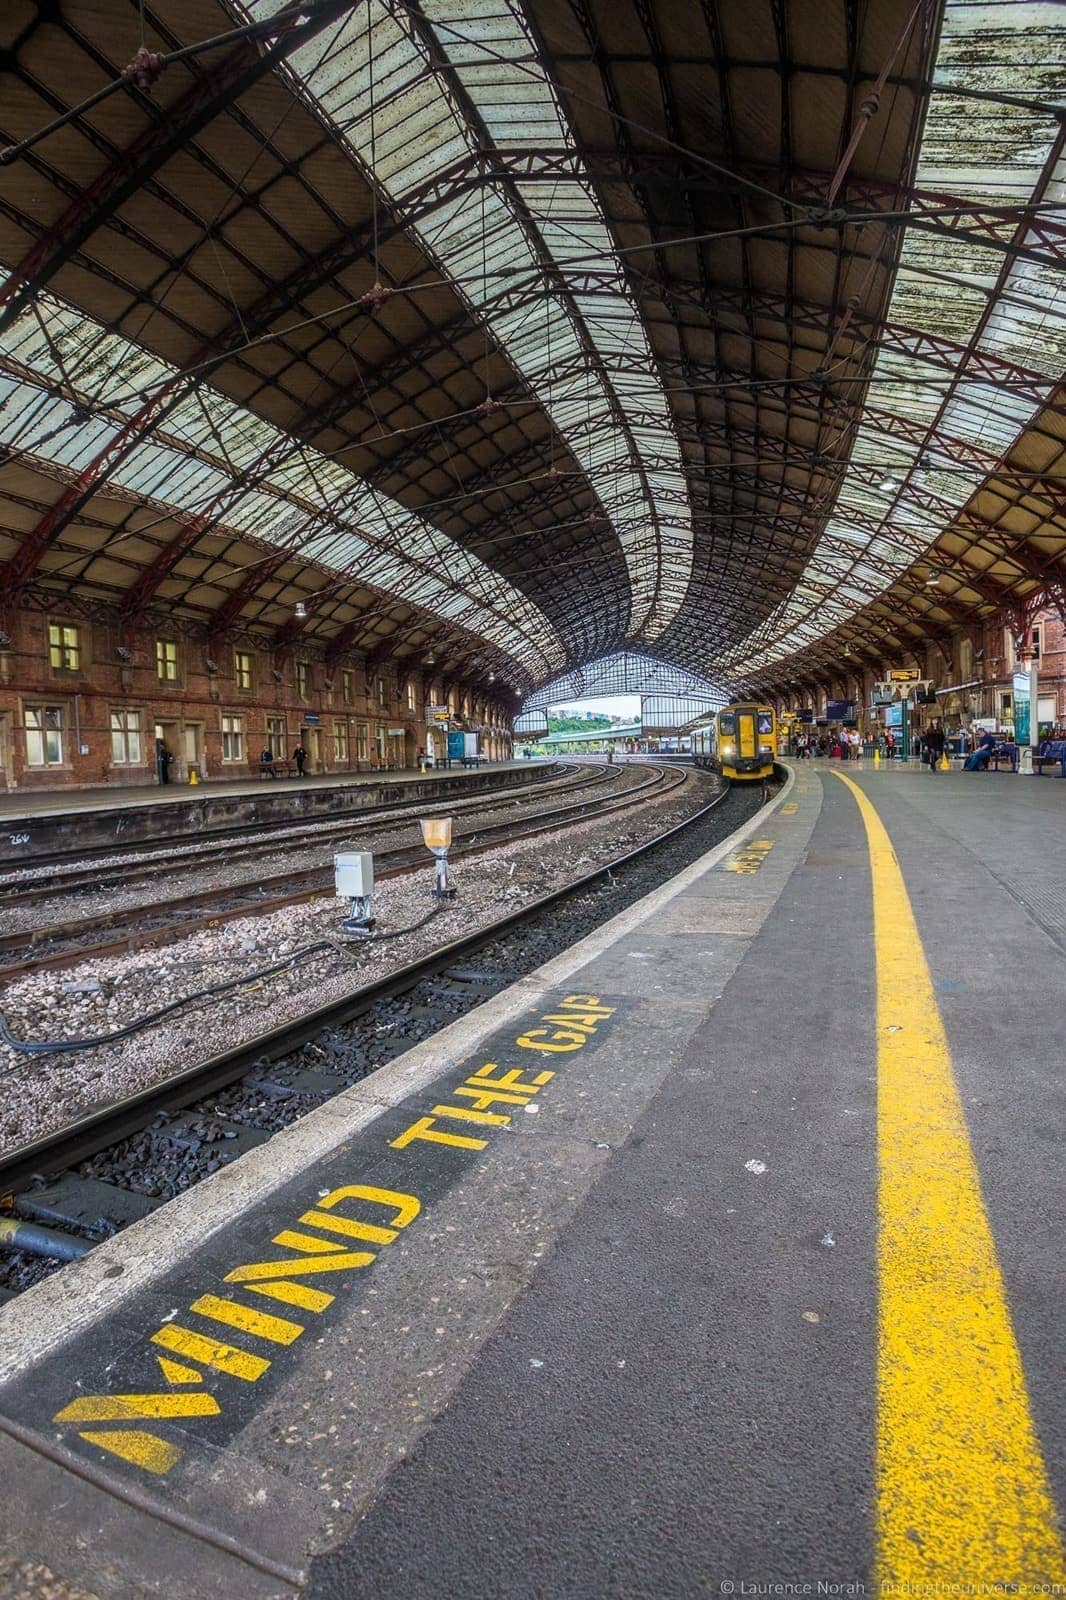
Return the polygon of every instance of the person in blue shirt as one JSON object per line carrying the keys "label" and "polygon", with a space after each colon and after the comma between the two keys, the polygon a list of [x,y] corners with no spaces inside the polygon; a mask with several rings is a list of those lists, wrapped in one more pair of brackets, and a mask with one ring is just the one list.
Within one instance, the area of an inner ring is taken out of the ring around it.
{"label": "person in blue shirt", "polygon": [[976,748],[964,765],[964,771],[986,771],[996,742],[993,735],[989,730],[985,729],[981,734]]}

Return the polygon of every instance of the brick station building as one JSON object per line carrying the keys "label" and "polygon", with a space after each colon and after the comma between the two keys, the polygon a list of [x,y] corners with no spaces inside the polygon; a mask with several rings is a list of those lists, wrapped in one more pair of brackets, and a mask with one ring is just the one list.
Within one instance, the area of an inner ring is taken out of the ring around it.
{"label": "brick station building", "polygon": [[491,761],[510,757],[513,704],[449,679],[447,664],[369,663],[357,656],[330,663],[321,640],[298,641],[279,655],[265,642],[243,633],[210,643],[205,633],[180,616],[157,616],[131,632],[98,612],[92,617],[66,603],[17,608],[0,640],[0,791],[157,784],[157,738],[170,751],[169,780],[186,783],[194,766],[203,779],[244,778],[256,773],[263,748],[282,758],[301,743],[308,752],[311,774],[414,767],[421,751],[437,758],[445,754],[444,736],[426,707],[447,706],[452,727],[478,731],[481,753]]}

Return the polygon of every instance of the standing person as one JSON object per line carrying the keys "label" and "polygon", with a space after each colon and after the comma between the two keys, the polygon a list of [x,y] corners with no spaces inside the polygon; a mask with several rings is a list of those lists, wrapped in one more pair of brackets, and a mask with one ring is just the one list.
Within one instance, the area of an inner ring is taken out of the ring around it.
{"label": "standing person", "polygon": [[945,733],[939,720],[934,720],[924,734],[922,744],[922,754],[931,772],[935,772],[945,747]]}
{"label": "standing person", "polygon": [[295,747],[293,754],[293,759],[296,765],[298,775],[301,777],[305,775],[305,765],[308,758],[308,753],[301,743]]}
{"label": "standing person", "polygon": [[886,755],[889,760],[894,760],[896,744],[894,733],[890,730],[886,733],[885,740],[885,745]]}
{"label": "standing person", "polygon": [[160,785],[170,784],[170,767],[174,758],[162,737],[155,740],[156,748],[157,774]]}

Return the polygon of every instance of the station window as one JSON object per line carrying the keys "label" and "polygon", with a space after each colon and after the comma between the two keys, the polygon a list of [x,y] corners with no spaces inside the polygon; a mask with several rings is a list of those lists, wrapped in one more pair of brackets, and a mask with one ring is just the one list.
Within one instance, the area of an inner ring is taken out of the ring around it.
{"label": "station window", "polygon": [[341,674],[342,696],[343,702],[347,705],[352,704],[353,694],[353,675],[352,671],[348,669],[344,669]]}
{"label": "station window", "polygon": [[268,716],[266,720],[266,742],[274,759],[284,759],[286,752],[286,725],[284,717]]}
{"label": "station window", "polygon": [[121,708],[110,711],[111,762],[116,765],[136,765],[142,762],[142,723],[140,711]]}
{"label": "station window", "polygon": [[349,761],[349,728],[346,720],[336,720],[333,725],[333,745],[335,766],[346,767]]}
{"label": "station window", "polygon": [[234,670],[236,686],[239,690],[251,691],[254,686],[254,666],[252,653],[247,651],[235,651],[234,658]]}
{"label": "station window", "polygon": [[50,664],[54,671],[77,671],[80,665],[80,650],[79,631],[76,625],[61,623],[50,623],[48,629]]}
{"label": "station window", "polygon": [[295,677],[297,693],[304,700],[309,699],[311,694],[311,671],[310,664],[305,661],[297,661],[295,669]]}
{"label": "station window", "polygon": [[382,725],[378,725],[376,732],[376,743],[377,759],[383,763],[387,758],[387,729]]}
{"label": "station window", "polygon": [[416,686],[413,680],[408,680],[406,686],[406,698],[408,710],[413,713],[417,711],[417,693]]}
{"label": "station window", "polygon": [[176,683],[178,679],[178,644],[174,641],[156,640],[156,651],[157,678],[162,683]]}
{"label": "station window", "polygon": [[378,701],[378,705],[384,707],[386,704],[386,680],[382,678],[377,679]]}
{"label": "station window", "polygon": [[61,766],[63,761],[62,707],[54,705],[25,706],[24,713],[27,764],[32,767]]}
{"label": "station window", "polygon": [[227,762],[238,762],[242,760],[244,748],[243,717],[224,713],[221,718],[222,746],[222,761]]}
{"label": "station window", "polygon": [[363,764],[370,761],[369,725],[365,723],[358,723],[357,728],[357,760]]}

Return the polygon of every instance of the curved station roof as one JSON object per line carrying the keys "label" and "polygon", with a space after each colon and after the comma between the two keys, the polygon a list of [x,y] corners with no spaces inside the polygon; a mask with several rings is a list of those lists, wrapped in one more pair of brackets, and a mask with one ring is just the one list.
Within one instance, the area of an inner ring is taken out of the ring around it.
{"label": "curved station roof", "polygon": [[148,0],[11,0],[0,26],[0,609],[69,597],[132,623],[162,608],[213,638],[236,631],[421,662],[429,654],[528,692],[619,650],[651,657],[726,686],[770,691],[851,647],[880,659],[979,618],[1063,600],[1066,577],[1064,10],[1052,1],[870,0]]}

